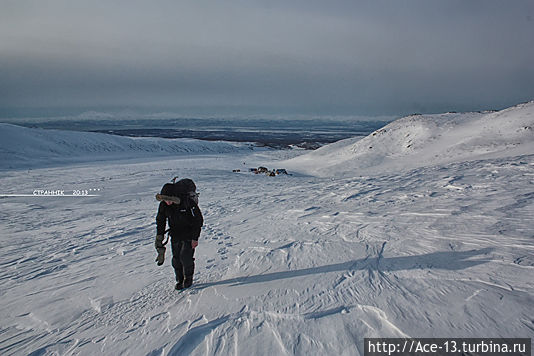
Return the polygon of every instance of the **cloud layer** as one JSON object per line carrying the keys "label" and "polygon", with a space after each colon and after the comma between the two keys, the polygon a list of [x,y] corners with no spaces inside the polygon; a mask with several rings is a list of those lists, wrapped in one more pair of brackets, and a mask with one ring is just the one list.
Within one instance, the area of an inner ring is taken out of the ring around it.
{"label": "cloud layer", "polygon": [[0,107],[120,106],[169,107],[192,106],[250,106],[293,111],[368,114],[393,114],[450,110],[471,110],[503,107],[534,98],[534,3],[530,1],[341,1],[237,1],[221,2],[200,0],[196,1],[112,1],[102,2],[60,1],[2,1],[0,15]]}

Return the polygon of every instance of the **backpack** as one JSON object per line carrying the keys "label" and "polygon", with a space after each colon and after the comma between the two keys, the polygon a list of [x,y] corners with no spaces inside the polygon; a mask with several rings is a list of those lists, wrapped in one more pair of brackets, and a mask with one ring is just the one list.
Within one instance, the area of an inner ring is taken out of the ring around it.
{"label": "backpack", "polygon": [[196,186],[194,182],[190,179],[186,178],[180,180],[176,182],[177,177],[172,179],[172,183],[166,183],[159,194],[156,194],[156,200],[161,201],[167,200],[172,201],[177,204],[183,204],[189,207],[190,203],[189,200],[191,199],[198,206],[198,197],[199,195],[196,191]]}
{"label": "backpack", "polygon": [[192,179],[186,178],[182,179],[176,182],[176,176],[173,180],[173,189],[174,195],[180,198],[180,205],[184,204],[186,208],[190,206],[190,199],[198,206],[198,198],[199,194],[196,191],[196,186]]}
{"label": "backpack", "polygon": [[176,176],[173,180],[172,189],[172,195],[179,198],[179,202],[176,208],[177,213],[174,217],[173,222],[175,227],[178,228],[188,230],[195,230],[199,228],[203,225],[203,218],[199,208],[198,207],[198,194],[196,191],[196,186],[192,179],[185,178],[176,182]]}

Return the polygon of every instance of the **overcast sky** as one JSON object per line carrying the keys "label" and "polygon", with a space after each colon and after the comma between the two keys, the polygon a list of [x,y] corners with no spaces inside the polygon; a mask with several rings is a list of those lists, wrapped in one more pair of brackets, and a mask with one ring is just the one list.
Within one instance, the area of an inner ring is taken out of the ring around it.
{"label": "overcast sky", "polygon": [[211,107],[254,107],[267,111],[371,115],[473,110],[499,108],[534,99],[534,0],[442,0],[340,1],[326,0],[168,1],[104,0],[100,1],[0,0],[0,109],[5,114],[14,108],[49,107],[145,107],[154,108],[190,106]]}

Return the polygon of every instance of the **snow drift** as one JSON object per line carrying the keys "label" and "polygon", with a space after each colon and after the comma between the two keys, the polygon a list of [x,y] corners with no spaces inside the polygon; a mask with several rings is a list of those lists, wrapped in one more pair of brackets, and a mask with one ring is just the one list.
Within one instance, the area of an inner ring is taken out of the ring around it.
{"label": "snow drift", "polygon": [[[530,153],[532,110],[531,103],[497,113],[450,114],[404,118],[360,141],[344,141],[311,154],[319,171],[327,175],[330,166],[345,172],[395,168],[436,163],[432,166],[362,177],[327,178],[298,175],[268,176],[233,172],[227,167],[280,163],[279,158],[297,151],[275,151],[201,155],[122,162],[101,162],[28,170],[8,170],[0,172],[0,188],[5,194],[32,192],[35,188],[97,190],[99,195],[82,197],[1,197],[0,224],[0,354],[5,355],[363,355],[365,337],[475,337],[532,338],[534,327],[534,193],[532,189],[534,154]],[[156,267],[154,246],[156,202],[154,195],[175,173],[193,178],[201,192],[200,205],[206,222],[195,255],[195,283],[191,289],[176,293],[169,250],[164,266]],[[50,157],[52,153],[38,151],[39,139],[31,129],[25,138],[15,127],[11,137],[3,129],[1,147],[21,151],[27,145],[37,156]],[[87,145],[75,149],[60,141],[59,132],[42,144],[43,150],[61,147],[87,158]],[[107,145],[115,137],[72,134],[81,139],[102,137]],[[502,155],[506,158],[473,159]],[[439,160],[461,161],[440,164]],[[131,143],[151,140],[125,140]],[[73,139],[62,138],[74,146]]]}
{"label": "snow drift", "polygon": [[0,169],[35,167],[50,165],[98,160],[121,159],[136,157],[146,157],[170,155],[225,153],[236,152],[243,149],[247,146],[242,144],[223,142],[204,141],[192,139],[133,138],[99,133],[82,132],[28,128],[10,124],[0,123]]}
{"label": "snow drift", "polygon": [[495,112],[453,113],[430,115],[414,115],[399,119],[363,138],[351,138],[328,145],[306,155],[300,156],[286,162],[288,168],[317,176],[352,176],[410,169],[443,163],[461,162],[470,160],[509,157],[534,153],[534,101]]}

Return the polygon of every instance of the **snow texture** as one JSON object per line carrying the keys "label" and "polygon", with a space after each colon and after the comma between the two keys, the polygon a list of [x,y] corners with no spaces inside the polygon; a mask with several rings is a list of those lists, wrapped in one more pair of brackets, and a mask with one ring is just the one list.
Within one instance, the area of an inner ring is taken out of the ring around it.
{"label": "snow texture", "polygon": [[57,130],[49,130],[23,127],[5,123],[0,123],[0,169],[29,168],[84,162],[89,162],[97,160],[107,161],[117,159],[123,159],[135,157],[146,157],[152,159],[156,156],[177,156],[214,153],[218,154],[236,152],[245,149],[250,145],[225,142],[210,142],[192,139],[131,138],[99,133],[93,133]]}
{"label": "snow texture", "polygon": [[374,132],[363,139],[355,138],[343,140],[321,148],[308,155],[299,157],[287,163],[291,167],[310,174],[322,176],[352,176],[397,171],[432,165],[492,158],[514,157],[525,152],[534,153],[534,101],[496,112],[468,113],[450,113],[435,115],[414,115],[397,120]]}
{"label": "snow texture", "polygon": [[[533,103],[494,113],[450,114],[402,118],[358,142],[347,140],[287,161],[296,151],[237,152],[131,161],[98,162],[27,170],[13,169],[0,172],[2,194],[40,189],[96,189],[98,197],[0,197],[0,267],[0,354],[5,355],[95,355],[226,355],[230,354],[285,355],[363,355],[364,337],[534,337],[534,152],[532,148]],[[201,192],[200,203],[206,221],[197,250],[195,284],[191,289],[175,292],[169,250],[164,266],[156,267],[154,246],[156,202],[153,195],[174,175],[193,178]],[[232,173],[232,169],[261,165],[316,174],[271,177],[246,173]],[[30,129],[22,142],[12,141],[13,149],[31,146],[42,137]]]}

